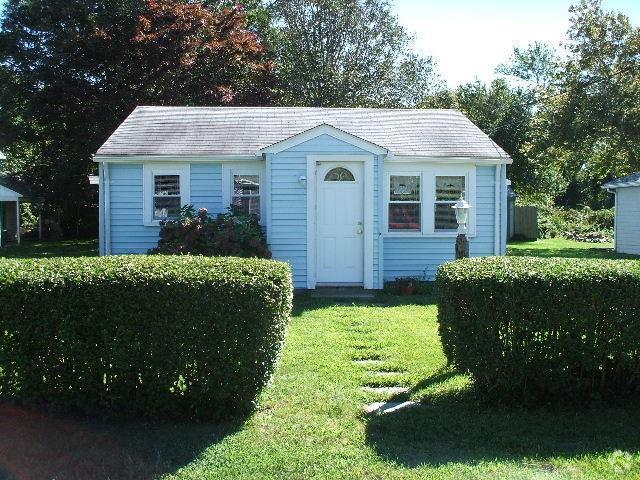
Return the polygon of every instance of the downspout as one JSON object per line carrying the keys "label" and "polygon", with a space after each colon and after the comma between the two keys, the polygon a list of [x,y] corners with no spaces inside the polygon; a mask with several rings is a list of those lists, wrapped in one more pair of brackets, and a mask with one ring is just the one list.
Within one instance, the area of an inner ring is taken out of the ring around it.
{"label": "downspout", "polygon": [[501,241],[500,236],[501,229],[500,212],[500,192],[501,190],[500,185],[501,165],[497,164],[495,168],[495,181],[494,188],[495,192],[494,205],[494,255],[499,257],[500,253],[500,245]]}
{"label": "downspout", "polygon": [[110,197],[110,184],[109,163],[105,162],[103,165],[104,177],[104,218],[105,226],[104,224],[105,240],[105,255],[111,255],[111,220]]}
{"label": "downspout", "polygon": [[18,245],[20,245],[21,241],[20,228],[20,204],[19,200],[16,200],[16,240]]}

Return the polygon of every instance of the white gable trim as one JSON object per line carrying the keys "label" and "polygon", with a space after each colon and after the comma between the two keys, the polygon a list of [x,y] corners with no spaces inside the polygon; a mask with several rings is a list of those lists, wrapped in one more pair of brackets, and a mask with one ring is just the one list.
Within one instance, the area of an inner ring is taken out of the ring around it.
{"label": "white gable trim", "polygon": [[640,186],[640,180],[634,180],[632,181],[622,182],[616,181],[610,182],[602,186],[602,188],[610,191],[619,188],[636,187]]}
{"label": "white gable trim", "polygon": [[322,124],[302,132],[283,140],[270,145],[259,150],[256,154],[262,154],[267,153],[276,154],[317,137],[323,135],[328,135],[366,151],[378,155],[387,154],[387,149],[342,130],[327,124]]}

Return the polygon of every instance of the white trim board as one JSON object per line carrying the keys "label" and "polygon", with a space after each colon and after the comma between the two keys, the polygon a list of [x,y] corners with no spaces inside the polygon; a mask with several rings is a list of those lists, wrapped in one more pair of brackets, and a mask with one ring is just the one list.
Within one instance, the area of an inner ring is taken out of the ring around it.
{"label": "white trim board", "polygon": [[302,132],[268,146],[259,150],[257,153],[269,153],[276,154],[317,137],[325,134],[373,154],[383,154],[387,153],[387,149],[342,130],[327,124],[322,124]]}
{"label": "white trim board", "polygon": [[374,259],[373,255],[374,197],[374,155],[364,154],[347,155],[333,154],[326,154],[322,155],[307,155],[307,289],[316,289],[316,257],[317,253],[316,242],[316,221],[317,203],[316,178],[317,162],[364,162],[364,197],[363,201],[364,215],[364,256],[364,280],[363,285],[365,289],[374,289],[373,274]]}

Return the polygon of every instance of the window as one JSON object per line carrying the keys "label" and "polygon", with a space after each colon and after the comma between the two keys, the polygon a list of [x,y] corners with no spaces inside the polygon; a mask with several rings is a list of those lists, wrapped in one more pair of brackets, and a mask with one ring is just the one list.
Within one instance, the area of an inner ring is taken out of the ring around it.
{"label": "window", "polygon": [[232,207],[233,211],[237,213],[252,214],[260,217],[260,176],[253,174],[233,174],[233,180]]}
{"label": "window", "polygon": [[144,225],[151,226],[157,226],[161,220],[178,218],[181,207],[190,203],[190,164],[159,164],[145,163],[143,169],[144,182],[143,219]]}
{"label": "window", "polygon": [[421,177],[418,175],[390,175],[389,190],[388,221],[388,225],[389,231],[404,231],[417,232],[421,230],[421,194],[420,189]]}
{"label": "window", "polygon": [[341,167],[337,167],[328,171],[325,176],[324,181],[335,181],[342,182],[346,181],[353,182],[355,181],[354,175],[348,169]]}
{"label": "window", "polygon": [[154,184],[153,203],[153,220],[160,220],[177,218],[182,205],[181,201],[180,186],[180,175],[153,175]]}
{"label": "window", "polygon": [[446,231],[457,230],[458,226],[455,215],[455,211],[452,207],[465,192],[465,176],[435,176],[435,183],[434,224],[434,230],[439,231]]}

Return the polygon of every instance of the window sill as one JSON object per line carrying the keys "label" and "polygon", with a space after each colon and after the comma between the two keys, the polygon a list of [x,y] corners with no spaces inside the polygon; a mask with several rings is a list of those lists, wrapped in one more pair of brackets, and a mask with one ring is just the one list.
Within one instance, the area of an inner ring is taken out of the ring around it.
{"label": "window sill", "polygon": [[[437,233],[406,232],[383,232],[382,234],[384,237],[401,238],[407,237],[412,238],[455,238],[458,236],[457,232]],[[467,238],[472,239],[478,236],[474,233],[467,233]]]}

